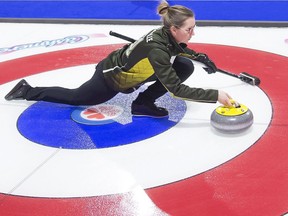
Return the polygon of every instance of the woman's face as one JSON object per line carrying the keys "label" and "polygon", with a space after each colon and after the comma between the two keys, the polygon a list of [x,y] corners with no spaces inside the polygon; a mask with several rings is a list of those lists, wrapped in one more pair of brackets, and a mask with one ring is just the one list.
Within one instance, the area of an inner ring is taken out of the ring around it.
{"label": "woman's face", "polygon": [[195,22],[195,18],[193,17],[189,17],[189,18],[185,20],[185,21],[181,27],[171,26],[170,29],[172,35],[178,44],[179,43],[183,43],[187,44],[188,42],[194,34],[194,29],[196,25]]}

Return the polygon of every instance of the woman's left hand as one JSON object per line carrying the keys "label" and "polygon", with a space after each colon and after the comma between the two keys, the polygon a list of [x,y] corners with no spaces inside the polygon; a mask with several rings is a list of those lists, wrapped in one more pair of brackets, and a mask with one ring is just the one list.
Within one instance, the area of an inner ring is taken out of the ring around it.
{"label": "woman's left hand", "polygon": [[206,65],[207,67],[208,68],[203,68],[209,73],[207,74],[215,73],[217,70],[217,68],[215,64],[206,54],[202,53],[198,53],[196,56],[196,58],[194,60],[198,61]]}

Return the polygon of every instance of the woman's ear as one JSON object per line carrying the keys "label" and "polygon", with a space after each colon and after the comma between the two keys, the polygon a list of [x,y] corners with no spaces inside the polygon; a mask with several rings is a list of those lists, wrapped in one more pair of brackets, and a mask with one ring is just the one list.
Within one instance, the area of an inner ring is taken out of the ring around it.
{"label": "woman's ear", "polygon": [[177,28],[175,26],[171,26],[170,29],[170,31],[173,37],[174,36],[176,35]]}

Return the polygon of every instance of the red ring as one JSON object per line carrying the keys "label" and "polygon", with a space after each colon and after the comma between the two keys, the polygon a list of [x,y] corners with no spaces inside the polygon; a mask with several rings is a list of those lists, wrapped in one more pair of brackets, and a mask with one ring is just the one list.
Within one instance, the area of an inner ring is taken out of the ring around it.
{"label": "red ring", "polygon": [[[205,52],[213,59],[218,67],[238,73],[246,71],[261,78],[261,87],[269,97],[273,105],[273,118],[268,129],[258,142],[243,154],[214,169],[198,175],[178,182],[146,190],[146,192],[159,208],[172,215],[187,215],[191,214],[201,216],[212,214],[217,215],[280,215],[288,211],[287,202],[288,192],[287,181],[288,183],[287,168],[288,160],[287,153],[287,122],[288,116],[286,95],[288,91],[287,86],[288,78],[287,74],[288,68],[288,57],[251,49],[229,46],[206,44],[190,44],[191,47],[199,52]],[[126,200],[130,208],[137,207],[138,202],[132,198],[132,193],[96,197],[59,199],[24,197],[4,194],[0,194],[0,214],[7,215],[24,214],[35,215],[60,215],[81,216],[94,214],[105,215],[113,209],[115,213],[128,212],[120,206],[121,200]],[[97,63],[111,52],[123,45],[102,45],[64,50],[35,55],[11,60],[0,63],[0,69],[5,75],[0,76],[0,84],[30,75],[57,69],[74,66]]]}

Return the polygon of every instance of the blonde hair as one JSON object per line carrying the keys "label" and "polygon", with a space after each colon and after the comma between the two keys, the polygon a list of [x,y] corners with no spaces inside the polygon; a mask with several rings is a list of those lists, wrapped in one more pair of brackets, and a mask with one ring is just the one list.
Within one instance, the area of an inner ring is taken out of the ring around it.
{"label": "blonde hair", "polygon": [[182,26],[186,19],[191,17],[195,17],[194,12],[190,9],[184,6],[178,5],[170,6],[167,1],[163,1],[158,5],[157,10],[158,14],[161,16],[163,24],[166,28],[170,28],[171,26],[180,27]]}

